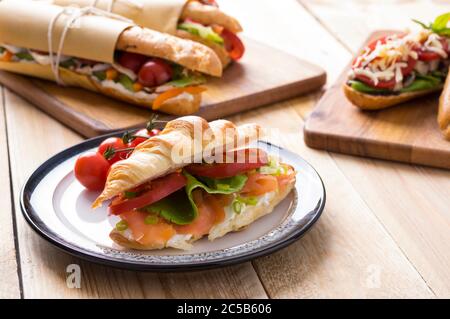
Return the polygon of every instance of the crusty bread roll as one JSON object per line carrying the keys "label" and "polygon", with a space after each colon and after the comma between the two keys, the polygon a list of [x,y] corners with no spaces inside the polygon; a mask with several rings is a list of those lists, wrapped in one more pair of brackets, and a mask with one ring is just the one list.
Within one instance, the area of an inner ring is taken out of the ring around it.
{"label": "crusty bread roll", "polygon": [[181,15],[181,19],[191,19],[202,24],[207,25],[216,24],[224,27],[233,33],[237,33],[242,31],[242,27],[236,19],[228,15],[215,6],[205,5],[197,1],[189,1],[184,7]]}
{"label": "crusty bread roll", "polygon": [[344,93],[348,100],[361,109],[366,110],[378,110],[382,109],[405,102],[440,90],[443,87],[441,86],[431,89],[414,92],[410,92],[390,95],[375,95],[367,94],[355,90],[345,83],[343,86]]}
{"label": "crusty bread roll", "polygon": [[230,64],[231,60],[231,59],[228,53],[223,45],[218,44],[211,41],[208,41],[199,36],[193,34],[183,30],[177,30],[176,35],[176,36],[181,38],[190,40],[201,43],[207,46],[213,50],[221,61],[223,68],[224,68]]}
{"label": "crusty bread roll", "polygon": [[132,27],[123,31],[117,42],[116,49],[151,56],[162,58],[179,64],[189,69],[200,72],[219,77],[222,75],[222,66],[220,61],[216,54],[209,48],[201,44],[191,41],[182,39],[145,28],[137,27]]}
{"label": "crusty bread roll", "polygon": [[439,103],[438,116],[437,118],[439,126],[443,134],[446,139],[450,140],[450,73],[446,79],[443,91],[439,99]]}
{"label": "crusty bread roll", "polygon": [[158,135],[150,138],[142,144],[138,145],[129,158],[113,164],[107,178],[104,190],[91,206],[95,208],[101,206],[102,202],[145,182],[165,175],[191,163],[194,159],[198,161],[211,155],[214,149],[227,150],[237,147],[241,147],[257,139],[262,133],[260,126],[255,124],[249,124],[236,127],[232,122],[225,120],[217,120],[209,123],[201,117],[195,116],[186,116],[168,122],[162,132]]}
{"label": "crusty bread roll", "polygon": [[[262,201],[255,206],[247,206],[245,210],[238,214],[235,214],[234,218],[226,220],[219,224],[214,226],[210,231],[208,237],[209,240],[213,240],[221,237],[230,232],[239,231],[258,219],[272,212],[275,207],[291,192],[295,184],[295,177],[293,177],[291,181],[281,190],[269,194],[270,198],[267,202]],[[123,247],[138,250],[152,250],[172,247],[173,248],[182,249],[186,250],[191,248],[193,242],[201,238],[203,236],[191,236],[175,235],[166,242],[164,243],[157,243],[149,245],[143,245],[131,238],[128,238],[121,232],[114,229],[110,232],[110,237],[114,242]]]}

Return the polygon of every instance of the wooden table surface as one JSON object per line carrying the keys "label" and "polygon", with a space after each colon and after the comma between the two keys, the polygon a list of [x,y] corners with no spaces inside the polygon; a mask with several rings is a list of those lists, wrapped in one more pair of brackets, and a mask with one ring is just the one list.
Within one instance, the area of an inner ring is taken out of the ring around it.
{"label": "wooden table surface", "polygon": [[[285,137],[281,144],[302,156],[314,166],[322,176],[327,189],[327,203],[324,214],[312,230],[296,243],[272,255],[239,265],[210,271],[161,274],[132,272],[105,267],[79,260],[56,249],[36,235],[23,219],[19,205],[19,192],[25,180],[39,164],[52,155],[82,140],[80,136],[2,87],[0,122],[0,208],[0,240],[0,298],[11,298],[185,298],[192,297],[215,298],[323,298],[334,297],[353,298],[400,297],[441,298],[450,296],[450,171],[354,157],[309,149],[303,142],[302,129],[306,118],[323,92],[319,92],[229,118],[237,123],[256,122],[279,129]],[[328,86],[332,84],[369,32],[376,29],[397,28],[409,25],[411,17],[428,21],[441,12],[450,11],[450,6],[439,0],[360,1],[292,0],[221,0],[222,7],[241,21],[248,36],[320,65],[328,71]],[[69,288],[66,281],[69,264],[79,264],[81,271],[81,288]],[[277,67],[269,64],[260,67]]]}

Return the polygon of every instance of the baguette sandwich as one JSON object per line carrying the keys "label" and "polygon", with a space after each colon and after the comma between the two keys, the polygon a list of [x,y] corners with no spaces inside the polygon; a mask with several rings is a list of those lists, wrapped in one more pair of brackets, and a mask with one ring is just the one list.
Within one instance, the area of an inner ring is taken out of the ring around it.
{"label": "baguette sandwich", "polygon": [[401,103],[441,90],[448,72],[450,47],[447,34],[435,23],[428,26],[423,25],[422,29],[417,32],[391,34],[375,40],[365,47],[360,55],[354,60],[347,80],[343,87],[345,95],[353,104],[362,109],[369,110],[378,110]]}
{"label": "baguette sandwich", "polygon": [[293,188],[295,181],[295,172],[293,168],[260,149],[242,147],[257,139],[261,132],[260,127],[253,124],[237,126],[227,120],[219,120],[208,123],[200,117],[186,116],[169,122],[161,132],[138,145],[126,159],[114,163],[110,168],[103,191],[93,204],[94,208],[99,207],[105,200],[113,199],[108,209],[111,214],[119,216],[120,220],[110,234],[111,239],[122,247],[145,250],[168,248],[189,249],[195,241],[207,235],[210,241],[220,237],[230,232],[239,230],[272,211],[277,204],[284,199]]}
{"label": "baguette sandwich", "polygon": [[55,81],[64,85],[81,87],[113,97],[124,101],[170,114],[183,115],[194,113],[199,109],[203,87],[198,86],[206,81],[203,74],[220,76],[222,71],[220,60],[212,50],[201,44],[137,26],[124,18],[96,9],[88,8],[82,9],[68,8],[36,2],[26,2],[6,0],[0,2],[0,69]]}
{"label": "baguette sandwich", "polygon": [[192,40],[203,44],[214,50],[220,59],[225,68],[231,61],[240,59],[244,53],[245,48],[242,42],[236,34],[242,31],[242,28],[237,20],[220,10],[217,4],[214,0],[101,0],[52,0],[54,4],[63,6],[76,5],[81,7],[92,6],[118,14],[133,20],[138,25],[158,31],[168,33],[178,37]]}

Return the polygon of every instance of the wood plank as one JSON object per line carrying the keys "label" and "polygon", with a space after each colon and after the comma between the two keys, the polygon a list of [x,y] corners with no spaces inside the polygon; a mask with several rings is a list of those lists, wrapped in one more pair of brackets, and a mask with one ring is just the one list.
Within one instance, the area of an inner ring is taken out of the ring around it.
{"label": "wood plank", "polygon": [[[17,96],[7,91],[6,96],[6,109],[10,150],[18,234],[24,297],[29,298],[141,298],[152,297],[167,298],[171,297],[180,298],[194,297],[213,298],[265,298],[266,294],[250,262],[248,263],[219,270],[182,274],[162,274],[138,273],[104,267],[80,260],[58,250],[36,235],[23,219],[19,207],[18,194],[25,180],[39,164],[55,153],[80,141],[81,137],[69,130]],[[66,284],[66,267],[71,264],[78,264],[81,268],[81,289],[69,289]]]}
{"label": "wood plank", "polygon": [[[208,89],[203,95],[203,100],[198,115],[210,120],[219,118],[303,94],[320,88],[326,82],[326,75],[323,69],[310,63],[264,44],[259,43],[251,39],[244,39],[246,46],[246,54],[239,63],[232,64],[225,71],[222,78],[209,78],[204,86]],[[8,72],[0,72],[0,82],[13,91],[20,95],[63,123],[85,136],[90,137],[126,128],[144,126],[152,112],[119,101],[115,101],[107,97],[80,89],[72,88],[64,88],[53,83],[24,77]],[[270,64],[277,67],[263,67]],[[175,116],[164,116],[168,119]]]}
{"label": "wood plank", "polygon": [[3,87],[0,87],[0,175],[0,179],[2,182],[0,185],[0,192],[2,195],[0,198],[0,206],[2,209],[0,216],[0,223],[1,227],[0,238],[2,245],[0,245],[0,299],[13,298],[20,298],[20,292],[19,271],[17,264],[14,235],[14,227],[13,223],[14,215],[12,208],[9,170],[8,147],[4,113],[4,96]]}
{"label": "wood plank", "polygon": [[[437,296],[450,297],[450,251],[448,247],[448,237],[449,213],[448,206],[450,173],[442,170],[396,164],[391,162],[368,160],[333,154],[338,166],[362,196],[391,235]],[[405,26],[411,16],[428,22],[439,14],[450,10],[450,5],[436,1],[431,6],[429,1],[411,1],[398,6],[384,6],[365,8],[363,12],[372,12],[369,19],[355,3],[345,2],[352,10],[353,19],[349,19],[347,9],[327,8],[304,1],[310,11],[330,30],[334,30],[339,39],[352,49],[358,48],[365,35],[377,28],[399,28],[399,25]]]}
{"label": "wood plank", "polygon": [[277,144],[282,145],[299,154],[314,165],[323,179],[327,190],[327,201],[324,214],[319,221],[306,236],[286,249],[267,257],[257,259],[254,264],[270,298],[356,298],[413,297],[426,298],[434,296],[418,273],[382,226],[353,186],[342,173],[328,154],[307,148],[302,141],[302,130],[303,122],[295,109],[302,103],[297,100],[292,100],[272,108],[241,115],[239,121],[257,122],[268,128],[274,128],[277,133],[270,139]]}
{"label": "wood plank", "polygon": [[[367,112],[363,112],[352,104],[345,96],[342,89],[347,80],[350,63],[335,84],[328,90],[317,104],[305,126],[305,142],[310,147],[348,154],[377,158],[450,169],[450,142],[444,139],[436,120],[438,105],[437,93],[384,110]],[[378,31],[371,34],[364,43],[369,43],[378,38],[392,33],[388,31]]]}

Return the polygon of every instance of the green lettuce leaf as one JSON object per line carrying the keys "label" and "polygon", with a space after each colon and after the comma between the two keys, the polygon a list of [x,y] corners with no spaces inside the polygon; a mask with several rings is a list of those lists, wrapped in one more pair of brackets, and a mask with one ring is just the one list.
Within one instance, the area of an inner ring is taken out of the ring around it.
{"label": "green lettuce leaf", "polygon": [[187,22],[183,22],[178,25],[178,29],[180,29],[188,32],[194,35],[200,36],[202,38],[219,44],[223,44],[224,42],[223,38],[218,34],[209,26],[207,27],[197,23]]}
{"label": "green lettuce leaf", "polygon": [[198,216],[198,209],[196,206],[192,197],[192,193],[196,188],[200,188],[211,194],[231,194],[240,191],[244,186],[247,180],[247,175],[237,175],[231,178],[219,179],[202,178],[201,180],[198,179],[186,172],[183,172],[187,179],[187,184],[184,189],[178,191],[161,200],[146,207],[145,210],[150,213],[155,213],[175,224],[184,225],[191,223]]}
{"label": "green lettuce leaf", "polygon": [[441,78],[430,75],[427,76],[417,75],[415,80],[408,86],[400,90],[401,93],[412,92],[431,89],[441,85],[443,83],[441,79]]}
{"label": "green lettuce leaf", "polygon": [[170,85],[176,87],[185,87],[189,86],[202,84],[206,82],[206,81],[205,77],[198,75],[196,76],[185,76],[178,79],[169,82],[165,85]]}

